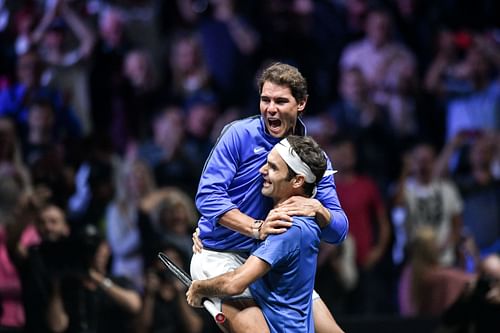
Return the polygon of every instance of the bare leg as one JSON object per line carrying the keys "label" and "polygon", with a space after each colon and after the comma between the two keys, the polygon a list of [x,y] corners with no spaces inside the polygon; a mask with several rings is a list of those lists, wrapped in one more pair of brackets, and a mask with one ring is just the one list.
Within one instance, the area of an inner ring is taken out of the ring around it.
{"label": "bare leg", "polygon": [[328,308],[322,300],[321,298],[316,298],[313,302],[313,315],[315,330],[316,333],[345,333],[339,326],[333,317]]}
{"label": "bare leg", "polygon": [[253,300],[232,300],[230,301],[225,301],[222,305],[222,310],[226,316],[226,321],[223,326],[223,331],[233,333],[253,333],[257,332],[261,333],[270,333],[265,319],[261,310],[255,303]]}

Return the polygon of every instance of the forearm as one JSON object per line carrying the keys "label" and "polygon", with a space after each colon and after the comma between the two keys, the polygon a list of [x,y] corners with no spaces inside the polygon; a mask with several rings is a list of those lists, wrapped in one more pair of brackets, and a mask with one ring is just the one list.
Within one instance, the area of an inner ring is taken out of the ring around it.
{"label": "forearm", "polygon": [[140,325],[144,332],[149,332],[153,321],[153,317],[155,301],[155,293],[153,292],[146,292],[144,298],[142,311],[140,317]]}
{"label": "forearm", "polygon": [[80,54],[85,57],[89,55],[93,47],[95,40],[94,34],[86,25],[83,21],[69,6],[65,6],[63,11],[63,15],[66,21],[72,30],[78,38],[80,43]]}
{"label": "forearm", "polygon": [[196,293],[205,297],[220,297],[236,295],[242,292],[244,289],[243,287],[239,287],[237,281],[234,280],[235,275],[235,271],[232,271],[211,279],[197,281],[195,289]]}
{"label": "forearm", "polygon": [[58,287],[54,287],[54,292],[51,299],[49,301],[47,311],[47,324],[51,331],[56,332],[56,333],[65,331],[69,325],[69,319],[68,315],[64,309],[63,301],[61,297],[60,291]]}
{"label": "forearm", "polygon": [[232,230],[249,237],[253,237],[253,231],[252,227],[254,223],[255,219],[243,213],[237,209],[232,209],[221,216],[218,223]]}
{"label": "forearm", "polygon": [[113,283],[107,285],[104,283],[105,279],[103,279],[100,284],[107,295],[111,297],[117,304],[128,312],[132,314],[136,314],[140,311],[142,306],[142,302],[140,296],[137,292],[130,290],[125,289]]}

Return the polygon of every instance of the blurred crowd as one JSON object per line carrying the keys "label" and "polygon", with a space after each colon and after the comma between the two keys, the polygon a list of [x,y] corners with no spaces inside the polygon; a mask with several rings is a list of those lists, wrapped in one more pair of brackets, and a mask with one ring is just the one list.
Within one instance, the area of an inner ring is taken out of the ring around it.
{"label": "blurred crowd", "polygon": [[348,316],[396,315],[405,317],[434,316],[443,330],[489,324],[500,326],[500,27],[500,3],[494,0],[464,1],[398,0],[254,0],[0,0],[0,332],[217,332],[217,328],[206,312],[187,306],[184,287],[163,269],[155,255],[162,250],[187,269],[191,255],[191,236],[199,217],[193,200],[203,165],[224,126],[234,120],[257,114],[259,99],[255,79],[261,68],[277,60],[297,66],[308,81],[309,99],[303,119],[310,134],[320,143],[338,171],[335,178],[339,199],[350,221],[350,236],[339,246],[323,244],[319,255],[316,289],[339,321]]}

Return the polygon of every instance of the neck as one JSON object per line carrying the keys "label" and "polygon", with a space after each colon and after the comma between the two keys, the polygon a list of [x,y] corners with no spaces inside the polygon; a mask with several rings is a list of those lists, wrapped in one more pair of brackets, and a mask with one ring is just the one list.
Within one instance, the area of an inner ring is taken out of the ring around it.
{"label": "neck", "polygon": [[292,191],[289,196],[281,198],[273,198],[274,205],[273,207],[275,208],[293,196],[300,196],[307,197],[302,190],[301,190],[294,193]]}

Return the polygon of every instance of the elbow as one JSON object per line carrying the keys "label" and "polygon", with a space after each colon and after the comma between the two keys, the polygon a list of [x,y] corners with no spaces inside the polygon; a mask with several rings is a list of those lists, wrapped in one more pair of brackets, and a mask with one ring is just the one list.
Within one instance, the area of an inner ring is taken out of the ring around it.
{"label": "elbow", "polygon": [[140,296],[136,295],[130,300],[129,307],[129,312],[134,315],[138,315],[141,312],[142,308],[142,302]]}
{"label": "elbow", "polygon": [[244,285],[236,283],[230,283],[227,287],[227,293],[229,296],[233,296],[241,294],[245,291],[246,287]]}
{"label": "elbow", "polygon": [[226,279],[224,285],[225,283],[225,289],[227,290],[227,294],[231,296],[239,295],[243,293],[248,286],[241,278],[238,278],[238,276],[235,276],[231,279]]}

